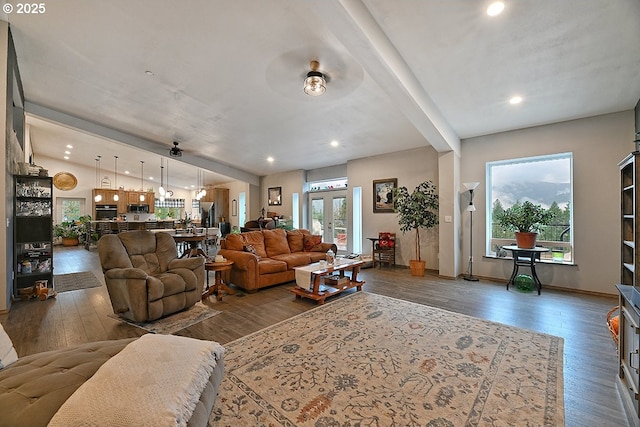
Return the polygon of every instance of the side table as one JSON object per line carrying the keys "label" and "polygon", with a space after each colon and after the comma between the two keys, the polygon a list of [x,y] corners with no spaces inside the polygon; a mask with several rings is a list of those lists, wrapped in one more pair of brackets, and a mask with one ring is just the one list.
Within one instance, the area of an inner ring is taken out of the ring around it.
{"label": "side table", "polygon": [[[208,298],[211,294],[216,293],[217,301],[222,301],[222,291],[223,291],[230,295],[234,295],[236,293],[226,285],[222,277],[222,273],[226,271],[230,271],[234,262],[226,260],[228,261],[216,262],[205,262],[205,269],[207,273],[207,287],[202,296],[202,300]],[[209,271],[213,271],[215,277],[213,285],[209,286]]]}
{"label": "side table", "polygon": [[540,296],[542,285],[535,270],[536,258],[539,258],[541,253],[551,251],[547,248],[542,247],[526,248],[520,248],[514,245],[502,246],[503,249],[511,251],[514,264],[513,270],[510,278],[506,286],[507,291],[510,284],[513,284],[518,272],[520,266],[528,267],[531,269],[532,277],[537,288],[538,294]]}

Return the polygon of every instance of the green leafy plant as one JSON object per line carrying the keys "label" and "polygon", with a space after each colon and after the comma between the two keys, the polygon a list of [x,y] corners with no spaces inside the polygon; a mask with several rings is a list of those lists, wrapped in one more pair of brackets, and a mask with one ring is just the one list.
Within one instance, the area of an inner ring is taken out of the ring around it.
{"label": "green leafy plant", "polygon": [[513,231],[526,232],[539,232],[544,225],[548,225],[553,219],[553,214],[540,205],[536,205],[529,201],[526,201],[522,204],[518,202],[497,215],[497,221],[500,226]]}
{"label": "green leafy plant", "polygon": [[436,192],[436,188],[432,181],[426,181],[419,184],[411,194],[405,186],[394,189],[394,211],[397,212],[400,229],[403,233],[410,231],[415,230],[415,247],[417,260],[421,261],[420,248],[420,238],[419,229],[423,228],[427,229],[435,227],[438,223],[439,196]]}
{"label": "green leafy plant", "polygon": [[[54,236],[67,239],[78,239],[82,243],[85,239],[89,230],[91,230],[91,215],[85,215],[80,217],[77,221],[64,221],[54,226]],[[90,237],[97,239],[97,234]]]}

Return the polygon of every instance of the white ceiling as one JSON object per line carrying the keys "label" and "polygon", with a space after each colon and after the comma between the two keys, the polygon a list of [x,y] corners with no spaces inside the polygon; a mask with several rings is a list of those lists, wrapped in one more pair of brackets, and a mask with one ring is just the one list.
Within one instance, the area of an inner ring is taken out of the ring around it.
{"label": "white ceiling", "polygon": [[[160,165],[160,158],[139,149],[166,155],[175,140],[186,153],[181,160],[216,173],[207,173],[207,183],[244,179],[298,169],[310,169],[344,163],[348,160],[429,145],[440,151],[459,150],[459,139],[631,109],[640,97],[640,2],[636,0],[508,0],[502,15],[490,19],[485,12],[488,2],[477,0],[155,0],[58,0],[46,2],[46,12],[38,15],[4,14],[12,29],[24,89],[34,150],[37,156],[62,157],[64,143],[75,141],[71,162],[93,165],[95,157],[119,155],[119,168],[139,170],[139,161]],[[320,61],[320,69],[330,77],[325,96],[315,98],[303,94],[302,81],[312,58]],[[195,181],[195,168],[172,161],[171,178],[179,187]],[[514,107],[507,102],[514,93],[523,96],[523,103]],[[69,129],[69,125],[86,129],[82,134]],[[333,140],[340,142],[336,149],[328,144]],[[113,144],[112,138],[129,145]]]}

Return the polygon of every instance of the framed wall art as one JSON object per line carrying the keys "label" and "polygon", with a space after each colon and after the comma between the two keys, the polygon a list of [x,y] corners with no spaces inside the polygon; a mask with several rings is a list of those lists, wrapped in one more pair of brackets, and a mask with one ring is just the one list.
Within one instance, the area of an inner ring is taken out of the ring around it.
{"label": "framed wall art", "polygon": [[387,179],[373,180],[373,213],[390,213],[394,212],[393,207],[393,190],[397,188],[397,178],[391,178]]}
{"label": "framed wall art", "polygon": [[282,197],[281,191],[282,193],[281,187],[272,187],[268,188],[268,205],[271,206],[280,206],[282,205],[282,201],[281,197]]}

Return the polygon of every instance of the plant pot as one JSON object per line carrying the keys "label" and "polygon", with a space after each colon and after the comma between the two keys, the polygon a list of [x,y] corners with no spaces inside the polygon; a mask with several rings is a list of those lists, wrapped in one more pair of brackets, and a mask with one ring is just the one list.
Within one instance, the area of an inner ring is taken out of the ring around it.
{"label": "plant pot", "polygon": [[424,276],[425,273],[425,269],[426,261],[422,260],[410,260],[410,265],[411,275],[414,276]]}
{"label": "plant pot", "polygon": [[535,247],[536,243],[537,235],[539,233],[525,232],[515,232],[516,245],[520,248],[527,249],[531,249]]}
{"label": "plant pot", "polygon": [[62,242],[63,246],[77,246],[79,243],[79,239],[77,238],[62,238]]}

